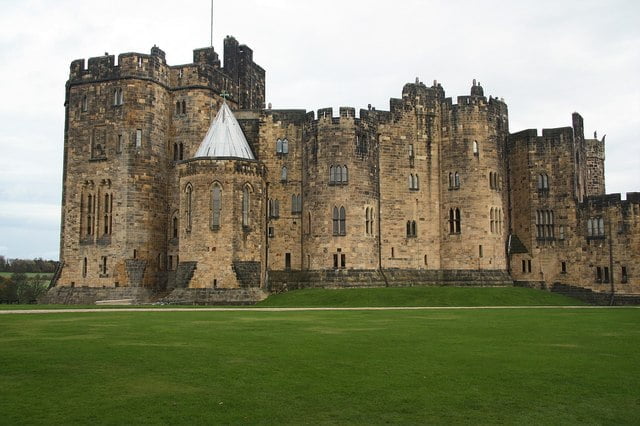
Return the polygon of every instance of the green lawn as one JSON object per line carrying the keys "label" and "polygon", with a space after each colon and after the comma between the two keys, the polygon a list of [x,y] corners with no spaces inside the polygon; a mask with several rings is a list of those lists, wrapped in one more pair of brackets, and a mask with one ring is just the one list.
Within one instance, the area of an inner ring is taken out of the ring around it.
{"label": "green lawn", "polygon": [[566,305],[571,306],[584,305],[584,303],[576,299],[544,291],[526,288],[510,287],[457,287],[434,286],[430,287],[371,288],[353,289],[314,289],[300,290],[274,295],[256,305],[262,307],[354,307],[409,306],[549,306]]}
{"label": "green lawn", "polygon": [[113,312],[0,315],[0,411],[3,424],[137,424],[141,423],[210,424],[383,424],[462,424],[636,424],[640,423],[638,384],[640,380],[640,310],[635,308],[571,309],[533,309],[408,311],[206,312]]}

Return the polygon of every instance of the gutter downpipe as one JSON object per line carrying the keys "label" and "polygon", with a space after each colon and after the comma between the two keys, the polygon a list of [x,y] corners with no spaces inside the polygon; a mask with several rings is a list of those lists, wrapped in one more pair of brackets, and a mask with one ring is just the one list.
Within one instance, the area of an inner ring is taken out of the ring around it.
{"label": "gutter downpipe", "polygon": [[383,278],[385,283],[385,287],[389,287],[389,283],[387,278],[382,267],[381,238],[381,195],[380,178],[381,174],[380,163],[380,156],[379,152],[380,148],[379,139],[379,134],[378,137],[378,145],[377,174],[377,208],[378,212],[377,217],[377,225],[378,259],[378,265],[379,271]]}

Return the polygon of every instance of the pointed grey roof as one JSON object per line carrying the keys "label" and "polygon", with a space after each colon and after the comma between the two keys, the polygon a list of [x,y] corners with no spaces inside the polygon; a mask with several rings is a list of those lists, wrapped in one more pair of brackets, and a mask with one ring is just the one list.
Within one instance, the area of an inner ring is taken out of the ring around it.
{"label": "pointed grey roof", "polygon": [[227,104],[224,102],[217,114],[194,157],[231,157],[254,160],[255,158],[241,128]]}

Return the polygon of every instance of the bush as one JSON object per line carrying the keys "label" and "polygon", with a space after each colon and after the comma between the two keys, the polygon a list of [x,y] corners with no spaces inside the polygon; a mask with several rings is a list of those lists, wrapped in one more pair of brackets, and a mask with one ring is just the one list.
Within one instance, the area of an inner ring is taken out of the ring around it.
{"label": "bush", "polygon": [[31,304],[37,302],[37,298],[47,291],[46,277],[39,275],[29,277],[23,273],[15,273],[9,278],[0,277],[0,303],[12,303]]}
{"label": "bush", "polygon": [[14,281],[10,278],[0,277],[0,303],[17,303],[18,299],[17,292],[17,287]]}

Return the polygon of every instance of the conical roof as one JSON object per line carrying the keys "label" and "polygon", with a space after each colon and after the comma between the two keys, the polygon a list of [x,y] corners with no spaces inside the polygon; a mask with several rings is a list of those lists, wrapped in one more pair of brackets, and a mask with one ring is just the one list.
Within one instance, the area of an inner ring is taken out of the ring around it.
{"label": "conical roof", "polygon": [[239,124],[225,101],[218,112],[194,157],[231,157],[254,160],[255,158]]}

